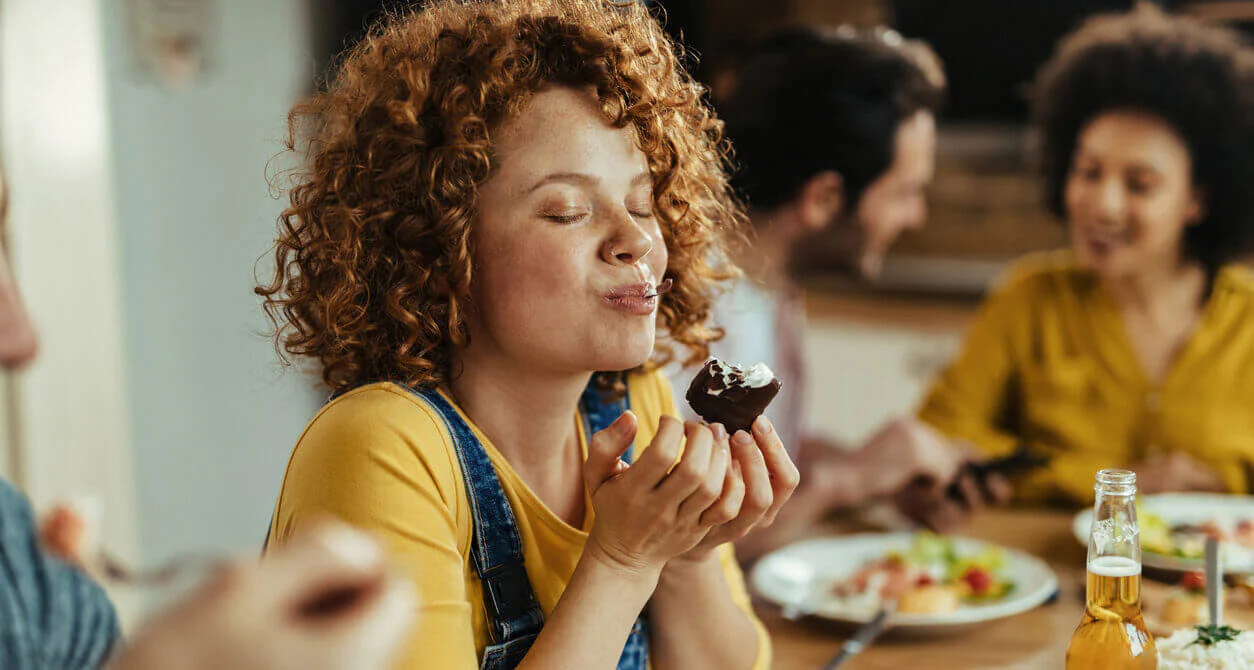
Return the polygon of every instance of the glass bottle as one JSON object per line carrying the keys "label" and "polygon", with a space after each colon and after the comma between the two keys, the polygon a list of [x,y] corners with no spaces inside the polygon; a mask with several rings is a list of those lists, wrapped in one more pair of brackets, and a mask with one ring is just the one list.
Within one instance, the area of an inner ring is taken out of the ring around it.
{"label": "glass bottle", "polygon": [[1071,638],[1066,657],[1066,670],[1086,670],[1157,669],[1158,663],[1156,647],[1143,619],[1141,608],[1141,554],[1135,500],[1136,474],[1128,470],[1108,469],[1096,473],[1096,497],[1087,555],[1086,607],[1082,620]]}

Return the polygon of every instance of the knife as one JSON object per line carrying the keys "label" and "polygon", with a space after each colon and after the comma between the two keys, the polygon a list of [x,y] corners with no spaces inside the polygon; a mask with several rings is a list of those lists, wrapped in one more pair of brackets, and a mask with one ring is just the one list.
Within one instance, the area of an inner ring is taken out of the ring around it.
{"label": "knife", "polygon": [[889,619],[896,609],[896,600],[887,600],[875,617],[860,627],[850,639],[846,641],[838,653],[824,666],[824,670],[834,670],[861,652],[873,642],[887,628]]}

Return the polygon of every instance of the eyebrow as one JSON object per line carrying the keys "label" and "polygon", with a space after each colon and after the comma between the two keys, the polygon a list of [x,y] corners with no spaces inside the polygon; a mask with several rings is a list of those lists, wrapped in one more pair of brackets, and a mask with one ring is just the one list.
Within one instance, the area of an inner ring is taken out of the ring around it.
{"label": "eyebrow", "polygon": [[1128,170],[1133,176],[1157,178],[1161,177],[1162,173],[1157,167],[1150,164],[1140,163],[1134,163],[1128,167]]}
{"label": "eyebrow", "polygon": [[[1135,159],[1124,166],[1124,169],[1133,173],[1150,175],[1155,176],[1161,176],[1164,172],[1158,166],[1150,162],[1138,159]],[[1076,161],[1085,160],[1100,162],[1105,158],[1103,155],[1087,152],[1081,149],[1076,155]]]}
{"label": "eyebrow", "polygon": [[[560,172],[547,175],[528,188],[523,192],[529,194],[550,183],[565,183],[583,186],[593,186],[600,183],[600,178],[585,173],[571,172]],[[635,187],[641,183],[651,181],[651,176],[649,172],[643,171],[632,179],[631,186]]]}

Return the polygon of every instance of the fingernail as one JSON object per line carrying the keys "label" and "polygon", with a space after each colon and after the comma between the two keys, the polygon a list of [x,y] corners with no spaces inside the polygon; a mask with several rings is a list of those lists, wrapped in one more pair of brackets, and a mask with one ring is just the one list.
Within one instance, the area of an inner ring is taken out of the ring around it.
{"label": "fingernail", "polygon": [[755,420],[752,427],[763,435],[769,435],[772,427],[769,421],[765,415],[759,415]]}
{"label": "fingernail", "polygon": [[625,411],[611,424],[617,434],[624,435],[628,432],[630,426],[635,420],[635,416],[633,412],[629,410]]}
{"label": "fingernail", "polygon": [[716,423],[711,426],[711,430],[716,441],[722,441],[727,439],[728,437],[726,430],[723,425],[719,423]]}
{"label": "fingernail", "polygon": [[352,567],[363,569],[375,568],[382,561],[382,550],[378,543],[369,536],[343,523],[330,523],[317,531],[317,539],[326,549],[342,562]]}
{"label": "fingernail", "polygon": [[743,430],[739,430],[732,436],[732,442],[735,446],[744,447],[752,446],[754,442],[750,434]]}

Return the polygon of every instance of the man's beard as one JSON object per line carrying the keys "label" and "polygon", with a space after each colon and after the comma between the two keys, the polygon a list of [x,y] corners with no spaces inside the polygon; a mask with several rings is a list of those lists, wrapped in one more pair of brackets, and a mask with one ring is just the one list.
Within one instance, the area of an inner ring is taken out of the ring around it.
{"label": "man's beard", "polygon": [[881,272],[884,260],[884,253],[870,253],[867,248],[868,238],[861,224],[854,217],[840,217],[822,230],[803,236],[794,243],[791,249],[792,258],[801,260],[801,271],[840,275],[844,279],[862,282],[875,280]]}

